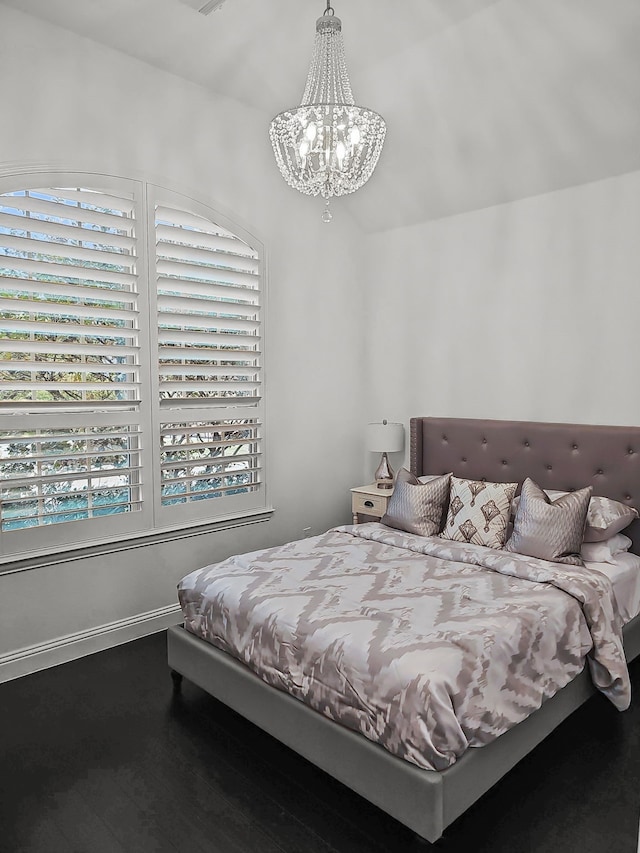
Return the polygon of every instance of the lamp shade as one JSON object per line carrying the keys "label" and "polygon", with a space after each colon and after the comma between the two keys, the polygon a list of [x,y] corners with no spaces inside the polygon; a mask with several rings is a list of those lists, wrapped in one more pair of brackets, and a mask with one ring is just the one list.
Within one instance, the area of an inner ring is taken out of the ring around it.
{"label": "lamp shade", "polygon": [[385,453],[402,451],[404,447],[404,425],[401,423],[391,423],[386,421],[378,423],[372,423],[368,424],[367,429],[366,443],[368,451]]}

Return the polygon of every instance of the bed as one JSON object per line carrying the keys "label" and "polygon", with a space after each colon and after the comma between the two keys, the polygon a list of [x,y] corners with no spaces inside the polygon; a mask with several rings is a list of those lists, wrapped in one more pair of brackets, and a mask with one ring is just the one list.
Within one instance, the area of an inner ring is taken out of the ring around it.
{"label": "bed", "polygon": [[[577,708],[592,696],[596,690],[586,668],[527,718],[481,748],[467,749],[452,765],[442,770],[428,770],[397,756],[361,734],[334,721],[280,689],[267,684],[235,658],[178,625],[168,631],[168,662],[177,683],[184,676],[422,836],[432,842],[461,814]],[[591,485],[596,493],[637,508],[640,503],[640,428],[459,419],[417,418],[411,419],[410,467],[415,475],[454,473],[457,477],[494,482],[521,482],[529,476],[543,488],[570,491]],[[623,627],[624,651],[628,661],[640,654],[640,615],[636,615]],[[624,531],[632,540],[631,552],[640,554],[640,521],[635,521]]]}

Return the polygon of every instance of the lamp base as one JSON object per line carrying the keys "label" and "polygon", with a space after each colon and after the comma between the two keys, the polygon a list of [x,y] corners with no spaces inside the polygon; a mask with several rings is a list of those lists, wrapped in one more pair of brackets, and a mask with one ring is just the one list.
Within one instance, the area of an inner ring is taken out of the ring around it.
{"label": "lamp base", "polygon": [[377,488],[382,489],[392,489],[394,484],[394,473],[390,465],[386,452],[383,452],[381,460],[379,465],[375,472],[374,476]]}

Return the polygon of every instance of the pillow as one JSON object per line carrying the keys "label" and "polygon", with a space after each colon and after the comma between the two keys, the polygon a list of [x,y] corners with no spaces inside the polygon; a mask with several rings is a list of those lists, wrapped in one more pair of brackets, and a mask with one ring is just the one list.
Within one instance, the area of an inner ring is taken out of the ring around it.
{"label": "pillow", "polygon": [[499,549],[504,546],[511,503],[518,485],[517,483],[497,483],[460,479],[452,476],[451,480],[449,509],[445,526],[441,534],[442,538],[476,544]]}
{"label": "pillow", "polygon": [[591,500],[588,511],[584,541],[588,543],[605,541],[628,526],[635,519],[639,517],[636,509],[620,502],[601,496],[594,496]]}
{"label": "pillow", "polygon": [[632,544],[632,540],[628,537],[621,533],[613,535],[610,539],[600,542],[583,543],[581,549],[581,556],[584,561],[610,563],[615,564],[615,557],[622,553],[627,552]]}
{"label": "pillow", "polygon": [[[627,527],[634,520],[639,517],[636,509],[618,501],[602,496],[595,495],[591,498],[587,515],[587,522],[584,535],[584,542],[588,543],[605,541]],[[546,494],[552,499],[572,493],[554,490],[546,490]],[[519,497],[513,501],[513,513],[517,512]]]}
{"label": "pillow", "polygon": [[552,502],[548,495],[531,479],[527,478],[523,484],[520,499],[515,517],[513,534],[505,546],[505,550],[555,562],[576,565],[584,565],[580,553],[592,489],[589,487],[563,495]]}
{"label": "pillow", "polygon": [[[439,523],[438,534],[444,527],[445,523],[449,505],[449,494],[447,494],[447,497],[443,505],[442,512],[442,516],[440,524]],[[422,475],[417,478],[420,483],[425,483],[430,482],[442,476],[437,474],[431,474],[429,475]],[[448,477],[452,476],[449,472]]]}
{"label": "pillow", "polygon": [[408,470],[401,468],[397,475],[394,490],[389,500],[386,513],[381,519],[381,523],[393,528],[422,536],[437,535],[441,528],[443,509],[449,495],[450,473],[422,483]]}

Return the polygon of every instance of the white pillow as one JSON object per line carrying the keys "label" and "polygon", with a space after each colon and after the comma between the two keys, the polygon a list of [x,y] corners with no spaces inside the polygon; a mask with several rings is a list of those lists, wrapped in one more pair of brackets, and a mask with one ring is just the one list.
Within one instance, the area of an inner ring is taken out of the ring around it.
{"label": "white pillow", "polygon": [[628,551],[632,543],[630,538],[621,533],[619,533],[604,541],[587,543],[584,541],[581,547],[581,556],[584,561],[610,563],[615,563],[615,557],[620,554]]}

